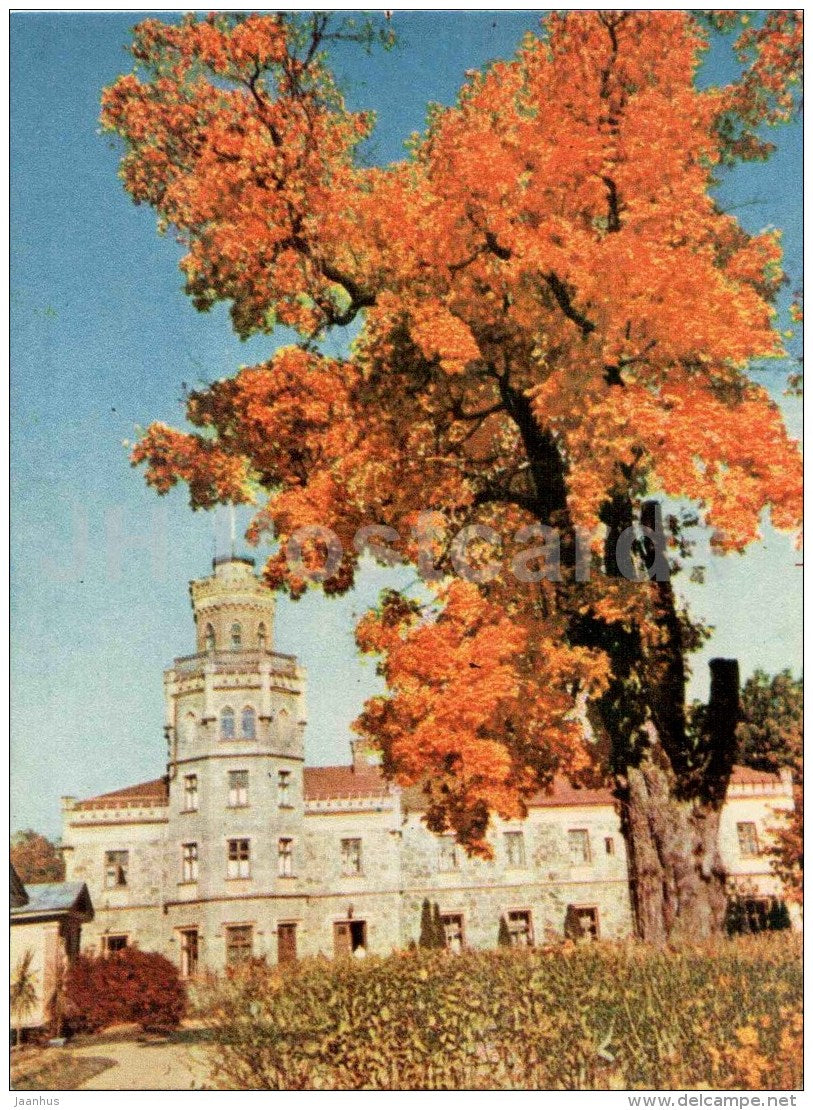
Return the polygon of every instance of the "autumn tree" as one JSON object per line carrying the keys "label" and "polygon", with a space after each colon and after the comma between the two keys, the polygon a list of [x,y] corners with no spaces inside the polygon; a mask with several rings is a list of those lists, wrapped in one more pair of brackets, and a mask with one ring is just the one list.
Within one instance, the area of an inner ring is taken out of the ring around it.
{"label": "autumn tree", "polygon": [[[487,856],[489,815],[522,816],[526,798],[559,771],[577,779],[604,777],[614,785],[627,842],[638,930],[653,941],[681,932],[703,937],[721,926],[726,902],[716,829],[735,750],[736,665],[716,663],[705,731],[696,737],[685,723],[685,656],[702,634],[679,606],[671,581],[685,537],[682,514],[661,523],[657,500],[666,496],[700,514],[719,551],[741,551],[757,536],[765,509],[778,529],[797,527],[800,464],[775,403],[746,373],[751,360],[783,354],[772,305],[783,278],[777,232],[750,235],[712,199],[715,176],[741,158],[767,155],[763,129],[792,111],[801,44],[801,18],[785,10],[771,13],[739,36],[742,77],[729,85],[699,88],[695,77],[713,25],[728,26],[726,12],[705,18],[678,11],[552,13],[511,59],[471,73],[452,108],[434,107],[403,161],[384,167],[363,165],[356,150],[373,129],[372,114],[348,110],[326,66],[332,31],[327,17],[213,15],[169,25],[149,18],[135,30],[136,69],[104,91],[102,124],[125,141],[120,176],[135,202],[150,204],[183,245],[186,289],[200,310],[226,300],[239,336],[294,327],[302,342],[187,397],[188,431],[151,425],[132,454],[159,493],[183,480],[197,509],[228,502],[257,504],[250,539],[277,542],[264,571],[268,586],[297,598],[312,584],[333,595],[352,588],[363,554],[415,564],[432,598],[390,590],[357,629],[360,648],[377,655],[389,692],[368,702],[356,727],[382,751],[385,774],[424,790],[428,826]],[[357,334],[347,358],[323,355],[321,338],[354,322]]]}
{"label": "autumn tree", "polygon": [[64,860],[58,846],[47,838],[32,829],[17,831],[11,838],[10,851],[11,862],[23,883],[62,882],[65,876]]}

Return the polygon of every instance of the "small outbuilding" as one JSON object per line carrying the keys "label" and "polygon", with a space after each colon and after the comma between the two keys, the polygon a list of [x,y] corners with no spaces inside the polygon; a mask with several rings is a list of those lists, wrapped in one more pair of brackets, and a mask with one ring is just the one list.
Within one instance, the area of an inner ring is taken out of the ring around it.
{"label": "small outbuilding", "polygon": [[29,985],[27,992],[29,1000],[24,1012],[12,1016],[16,1026],[22,1029],[40,1028],[48,1023],[50,1007],[65,968],[71,964],[79,953],[82,924],[93,921],[94,912],[87,886],[81,881],[23,884],[11,866],[10,871],[10,973],[13,987],[16,976],[25,975]]}

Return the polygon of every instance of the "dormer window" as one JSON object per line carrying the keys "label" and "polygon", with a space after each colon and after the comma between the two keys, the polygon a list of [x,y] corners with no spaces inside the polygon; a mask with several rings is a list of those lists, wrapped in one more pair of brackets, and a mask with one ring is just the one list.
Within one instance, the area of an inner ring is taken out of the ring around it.
{"label": "dormer window", "polygon": [[243,708],[241,715],[241,737],[245,739],[254,739],[256,734],[256,718],[255,711],[250,705]]}
{"label": "dormer window", "polygon": [[230,641],[232,650],[239,650],[242,646],[242,632],[241,625],[236,622],[232,624],[230,634]]}
{"label": "dormer window", "polygon": [[258,647],[260,651],[265,651],[267,646],[267,638],[266,627],[264,623],[259,624],[257,636]]}
{"label": "dormer window", "polygon": [[207,623],[205,631],[205,648],[206,652],[213,652],[215,649],[215,634],[213,626]]}
{"label": "dormer window", "polygon": [[233,709],[227,705],[221,712],[220,719],[220,734],[222,739],[234,739],[235,735],[235,717]]}

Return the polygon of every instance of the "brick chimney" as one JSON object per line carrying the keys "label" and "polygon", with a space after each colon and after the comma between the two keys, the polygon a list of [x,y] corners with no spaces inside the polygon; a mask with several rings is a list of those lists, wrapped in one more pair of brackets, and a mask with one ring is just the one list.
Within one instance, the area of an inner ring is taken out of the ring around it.
{"label": "brick chimney", "polygon": [[352,757],[352,767],[354,772],[364,772],[369,770],[371,766],[377,765],[378,759],[375,753],[366,741],[360,738],[354,738],[350,742]]}

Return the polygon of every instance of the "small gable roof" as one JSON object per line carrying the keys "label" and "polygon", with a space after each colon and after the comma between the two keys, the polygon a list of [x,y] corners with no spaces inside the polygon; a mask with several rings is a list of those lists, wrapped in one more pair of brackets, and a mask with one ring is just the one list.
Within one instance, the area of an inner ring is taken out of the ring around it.
{"label": "small gable roof", "polygon": [[28,899],[27,904],[17,907],[12,907],[11,914],[12,918],[18,918],[49,915],[57,916],[70,913],[78,915],[89,921],[94,915],[92,904],[86,884],[80,880],[71,882],[28,884],[25,888]]}

